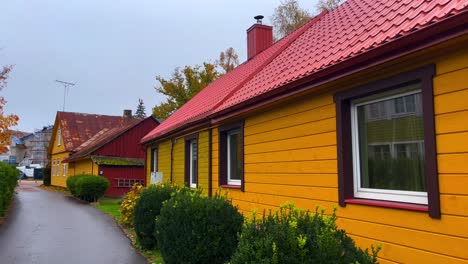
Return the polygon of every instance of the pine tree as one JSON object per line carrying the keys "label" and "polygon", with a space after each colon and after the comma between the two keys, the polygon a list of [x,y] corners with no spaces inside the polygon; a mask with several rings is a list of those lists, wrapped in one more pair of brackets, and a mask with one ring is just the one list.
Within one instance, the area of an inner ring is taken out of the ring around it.
{"label": "pine tree", "polygon": [[139,99],[139,101],[134,117],[139,118],[144,118],[146,117],[145,108],[144,104],[142,99]]}

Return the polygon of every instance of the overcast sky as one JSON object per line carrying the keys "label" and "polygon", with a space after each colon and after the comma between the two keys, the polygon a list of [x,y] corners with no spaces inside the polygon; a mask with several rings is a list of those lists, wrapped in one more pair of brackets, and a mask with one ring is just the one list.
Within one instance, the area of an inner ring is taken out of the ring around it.
{"label": "overcast sky", "polygon": [[[1,4],[0,26],[0,66],[14,65],[7,87],[0,93],[8,102],[5,108],[6,113],[15,113],[21,118],[16,130],[31,131],[53,123],[57,111],[61,111],[63,106],[64,88],[54,80],[61,80],[76,83],[70,90],[66,99],[65,111],[113,115],[121,115],[124,109],[135,110],[139,98],[143,99],[148,115],[154,105],[165,99],[154,91],[156,74],[169,78],[175,67],[200,64],[204,61],[214,61],[222,50],[232,46],[239,54],[241,63],[246,60],[246,29],[254,23],[253,16],[260,14],[265,16],[264,24],[270,24],[269,18],[280,0],[238,0],[234,1],[208,0],[186,1],[178,0],[165,1],[147,0],[71,0],[67,1],[59,0],[15,0],[5,1]],[[300,1],[302,8],[314,11],[317,0]]]}

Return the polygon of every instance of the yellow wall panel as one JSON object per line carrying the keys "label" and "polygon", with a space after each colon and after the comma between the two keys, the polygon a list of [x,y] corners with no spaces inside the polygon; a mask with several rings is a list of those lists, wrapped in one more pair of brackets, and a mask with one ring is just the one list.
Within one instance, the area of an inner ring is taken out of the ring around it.
{"label": "yellow wall panel", "polygon": [[437,152],[440,153],[453,153],[468,152],[468,130],[467,132],[459,133],[454,133],[438,135],[436,138],[437,146]]}
{"label": "yellow wall panel", "polygon": [[441,75],[437,76],[433,79],[434,89],[434,94],[436,95],[455,91],[459,90],[468,89],[468,68],[461,69]]}
{"label": "yellow wall panel", "polygon": [[451,112],[467,110],[468,108],[468,103],[466,99],[468,96],[468,89],[464,89],[466,90],[462,90],[441,95],[435,96],[434,101],[434,106],[436,114],[448,113]]}
{"label": "yellow wall panel", "polygon": [[444,114],[436,115],[435,117],[436,133],[439,134],[444,133],[459,132],[468,131],[468,122],[460,122],[460,120],[468,120],[468,108],[467,110],[456,112]]}

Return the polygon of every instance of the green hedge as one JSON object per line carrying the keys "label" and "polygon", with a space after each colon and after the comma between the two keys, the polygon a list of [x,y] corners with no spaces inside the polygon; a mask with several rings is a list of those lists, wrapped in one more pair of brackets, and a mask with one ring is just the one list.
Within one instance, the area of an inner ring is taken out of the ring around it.
{"label": "green hedge", "polygon": [[238,247],[231,260],[231,264],[258,263],[288,263],[292,264],[313,263],[341,263],[345,264],[354,263],[366,264],[367,263],[377,263],[377,254],[380,248],[374,249],[372,246],[372,253],[369,253],[367,249],[364,251],[357,247],[352,239],[346,235],[345,231],[337,229],[335,212],[330,216],[325,216],[323,211],[312,213],[303,211],[295,207],[291,203],[281,207],[280,210],[273,214],[272,213],[259,219],[254,216],[244,224]]}
{"label": "green hedge", "polygon": [[150,185],[150,186],[142,190],[140,197],[137,201],[134,208],[134,217],[133,222],[135,231],[137,236],[137,240],[140,246],[145,249],[153,249],[157,247],[157,240],[154,233],[155,225],[155,219],[160,213],[163,202],[171,198],[171,194],[178,191],[177,187],[175,187],[168,185]]}
{"label": "green hedge", "polygon": [[84,175],[80,175],[72,176],[67,178],[67,187],[71,193],[73,195],[81,199],[89,202],[93,202],[98,200],[99,198],[103,196],[105,192],[108,188],[110,183],[106,178],[99,176],[82,174]]}
{"label": "green hedge", "polygon": [[207,197],[198,192],[184,191],[186,192],[179,192],[164,204],[158,217],[156,217],[156,226],[155,230],[158,241],[161,254],[166,264],[179,263],[224,263],[230,259],[232,254],[236,248],[238,243],[238,233],[242,230],[243,217],[226,197],[217,194],[213,197]]}
{"label": "green hedge", "polygon": [[4,216],[5,212],[9,205],[13,197],[15,190],[16,185],[17,187],[17,182],[19,175],[19,171],[14,167],[1,162],[0,163],[0,216]]}
{"label": "green hedge", "polygon": [[71,176],[67,178],[66,182],[67,188],[73,196],[77,196],[76,185],[77,180],[81,177],[86,175],[77,175],[75,176]]}

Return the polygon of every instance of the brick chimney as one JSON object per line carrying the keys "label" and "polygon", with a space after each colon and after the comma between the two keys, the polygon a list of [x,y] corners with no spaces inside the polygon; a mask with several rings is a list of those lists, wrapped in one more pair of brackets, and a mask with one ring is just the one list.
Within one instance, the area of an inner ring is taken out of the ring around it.
{"label": "brick chimney", "polygon": [[134,117],[132,115],[132,110],[125,109],[127,110],[123,110],[123,117],[130,118]]}
{"label": "brick chimney", "polygon": [[247,30],[247,56],[249,60],[261,52],[269,47],[273,44],[273,34],[271,26],[263,25],[262,22],[263,16],[260,15],[253,17],[258,21]]}

